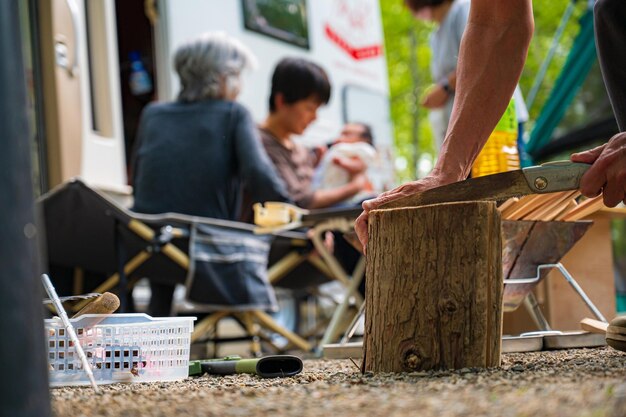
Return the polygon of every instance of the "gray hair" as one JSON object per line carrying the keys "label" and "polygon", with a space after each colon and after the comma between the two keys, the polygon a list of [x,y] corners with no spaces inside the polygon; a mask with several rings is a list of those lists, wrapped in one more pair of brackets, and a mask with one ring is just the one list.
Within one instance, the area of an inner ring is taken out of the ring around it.
{"label": "gray hair", "polygon": [[181,90],[178,96],[178,101],[193,102],[210,98],[219,99],[224,98],[226,92],[239,89],[239,76],[243,69],[256,67],[256,58],[249,49],[240,42],[222,32],[204,33],[182,45],[176,51],[174,57],[174,67],[179,76],[181,84]]}

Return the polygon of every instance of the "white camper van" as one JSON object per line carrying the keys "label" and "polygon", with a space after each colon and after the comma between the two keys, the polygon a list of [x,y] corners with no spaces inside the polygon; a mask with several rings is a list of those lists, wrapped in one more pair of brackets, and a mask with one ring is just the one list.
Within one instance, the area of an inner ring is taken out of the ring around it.
{"label": "white camper van", "polygon": [[258,56],[259,69],[244,75],[243,91],[239,99],[259,122],[266,116],[271,74],[277,61],[286,56],[306,57],[323,66],[329,74],[334,89],[328,106],[320,110],[318,120],[306,131],[302,140],[311,145],[330,142],[338,133],[345,121],[361,121],[371,124],[383,163],[381,178],[389,186],[393,183],[392,150],[392,130],[389,111],[387,70],[384,55],[382,26],[378,0],[56,0],[40,1],[43,81],[46,100],[45,113],[49,179],[50,187],[77,175],[93,186],[129,194],[127,167],[141,110],[151,100],[174,100],[179,87],[171,62],[173,52],[181,42],[207,31],[223,31],[238,38]]}

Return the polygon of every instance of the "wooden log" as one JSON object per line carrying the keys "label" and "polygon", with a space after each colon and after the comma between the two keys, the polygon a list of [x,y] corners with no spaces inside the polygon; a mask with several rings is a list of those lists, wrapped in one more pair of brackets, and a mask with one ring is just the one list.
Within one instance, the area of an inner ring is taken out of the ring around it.
{"label": "wooden log", "polygon": [[400,372],[422,370],[473,367],[491,367],[500,365],[503,280],[502,282],[502,253],[500,216],[494,202],[466,202],[372,211],[369,218],[369,240],[367,256],[366,305],[364,345],[364,370],[375,372]]}

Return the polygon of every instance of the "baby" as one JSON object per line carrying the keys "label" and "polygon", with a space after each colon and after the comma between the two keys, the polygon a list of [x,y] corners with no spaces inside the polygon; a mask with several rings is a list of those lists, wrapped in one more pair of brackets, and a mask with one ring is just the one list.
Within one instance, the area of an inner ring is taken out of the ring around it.
{"label": "baby", "polygon": [[381,191],[374,189],[368,171],[373,170],[377,162],[377,154],[373,144],[373,139],[371,129],[366,123],[346,123],[343,128],[340,135],[323,155],[317,168],[314,184],[315,189],[331,189],[349,183],[351,176],[351,172],[359,172],[365,170],[368,180],[368,185],[364,190],[345,202],[350,203],[357,203]]}

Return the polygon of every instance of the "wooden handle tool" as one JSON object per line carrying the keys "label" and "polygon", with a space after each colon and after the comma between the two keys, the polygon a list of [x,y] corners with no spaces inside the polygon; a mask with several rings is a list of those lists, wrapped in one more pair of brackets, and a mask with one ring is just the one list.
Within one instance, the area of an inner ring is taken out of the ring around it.
{"label": "wooden handle tool", "polygon": [[88,304],[76,313],[72,318],[75,318],[85,314],[112,314],[119,308],[120,304],[119,298],[115,294],[108,292],[106,292],[101,295]]}

